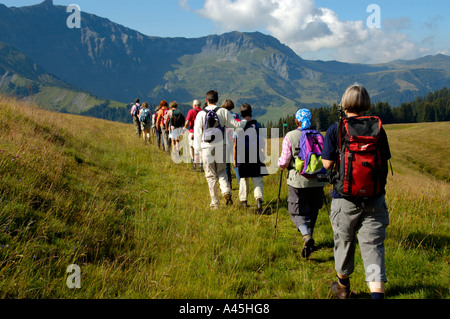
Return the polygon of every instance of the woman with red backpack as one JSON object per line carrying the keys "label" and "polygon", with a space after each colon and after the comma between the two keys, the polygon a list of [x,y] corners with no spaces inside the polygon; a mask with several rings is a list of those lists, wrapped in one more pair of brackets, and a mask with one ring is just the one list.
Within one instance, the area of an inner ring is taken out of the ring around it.
{"label": "woman with red backpack", "polygon": [[325,168],[329,170],[328,179],[333,185],[332,200],[330,217],[334,233],[334,245],[335,267],[337,274],[337,280],[331,286],[332,291],[339,299],[347,299],[350,295],[350,276],[354,270],[356,239],[358,239],[360,249],[365,269],[366,279],[373,299],[384,299],[385,285],[386,280],[384,239],[386,235],[386,228],[389,223],[389,215],[385,199],[385,187],[388,171],[388,161],[391,156],[387,136],[381,125],[381,120],[374,116],[361,116],[372,107],[369,95],[365,88],[356,84],[347,88],[342,98],[341,106],[347,117],[342,117],[339,124],[335,123],[327,129],[322,156],[322,161]]}

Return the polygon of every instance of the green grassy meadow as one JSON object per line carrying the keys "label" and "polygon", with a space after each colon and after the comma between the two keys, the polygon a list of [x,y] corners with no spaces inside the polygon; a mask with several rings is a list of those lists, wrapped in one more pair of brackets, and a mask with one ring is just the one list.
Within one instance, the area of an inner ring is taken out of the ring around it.
{"label": "green grassy meadow", "polygon": [[[321,209],[315,231],[316,250],[308,260],[300,257],[302,241],[287,212],[287,186],[283,181],[276,236],[275,230],[279,172],[264,178],[265,215],[255,215],[252,209],[238,208],[237,185],[233,179],[234,206],[213,211],[209,209],[210,199],[204,175],[191,170],[189,163],[175,164],[167,154],[137,138],[132,125],[45,111],[27,103],[0,96],[0,298],[55,299],[279,299],[332,299],[329,284],[335,280],[333,253],[333,236],[326,205]],[[450,123],[445,123],[387,125],[386,129],[391,147],[394,176],[389,176],[386,197],[390,215],[386,244],[386,266],[387,270],[386,299],[449,299],[449,208],[450,197],[448,147]],[[353,298],[371,298],[365,282],[361,257],[357,248],[355,273],[351,277]],[[66,282],[69,275],[66,270],[71,263],[81,267],[81,289],[69,289]],[[249,205],[256,206],[250,194]]]}

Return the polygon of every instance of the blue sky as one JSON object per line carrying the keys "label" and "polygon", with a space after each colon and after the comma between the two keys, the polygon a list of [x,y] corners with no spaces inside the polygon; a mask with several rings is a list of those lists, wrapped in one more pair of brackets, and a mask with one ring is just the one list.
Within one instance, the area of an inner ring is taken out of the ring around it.
{"label": "blue sky", "polygon": [[[388,62],[397,59],[411,59],[431,54],[441,53],[450,55],[450,22],[448,15],[450,4],[449,0],[256,0],[69,0],[53,0],[55,5],[78,4],[83,12],[93,13],[151,36],[192,38],[232,31],[259,31],[277,38],[305,59],[338,60],[343,62],[376,63]],[[379,6],[380,28],[369,28],[366,21],[375,11],[367,12],[367,8],[371,3]],[[0,0],[6,6],[21,6],[37,4],[42,0]]]}

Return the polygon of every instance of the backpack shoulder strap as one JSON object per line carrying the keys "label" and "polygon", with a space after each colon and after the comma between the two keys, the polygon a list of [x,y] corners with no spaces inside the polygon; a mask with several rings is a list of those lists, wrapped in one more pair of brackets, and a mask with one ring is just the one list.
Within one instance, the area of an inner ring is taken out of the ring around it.
{"label": "backpack shoulder strap", "polygon": [[[296,139],[297,137],[299,141],[300,142],[296,143],[296,146],[292,145],[293,148],[292,153],[293,157],[295,157],[295,153],[297,153],[297,157],[298,155],[300,150],[300,146],[301,138],[303,134],[302,130],[298,129],[297,129],[289,133],[293,135],[292,137]],[[299,135],[301,136],[298,136]],[[295,151],[297,152],[294,152]]]}
{"label": "backpack shoulder strap", "polygon": [[245,131],[251,127],[252,127],[253,124],[256,124],[256,121],[254,120],[250,120],[252,121],[248,121],[245,126],[243,130]]}

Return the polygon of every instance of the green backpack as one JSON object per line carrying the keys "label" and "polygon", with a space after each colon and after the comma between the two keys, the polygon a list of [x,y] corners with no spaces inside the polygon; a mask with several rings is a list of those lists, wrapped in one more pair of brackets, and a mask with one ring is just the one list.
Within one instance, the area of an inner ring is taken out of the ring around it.
{"label": "green backpack", "polygon": [[170,119],[170,124],[176,128],[178,128],[184,126],[185,122],[185,118],[181,111],[177,109],[172,111],[172,115]]}
{"label": "green backpack", "polygon": [[295,160],[295,169],[302,175],[306,177],[314,177],[318,174],[322,174],[327,173],[323,165],[321,158],[323,146],[323,137],[319,131],[313,130],[302,130],[302,134],[299,145],[299,149],[300,149],[298,157]]}

